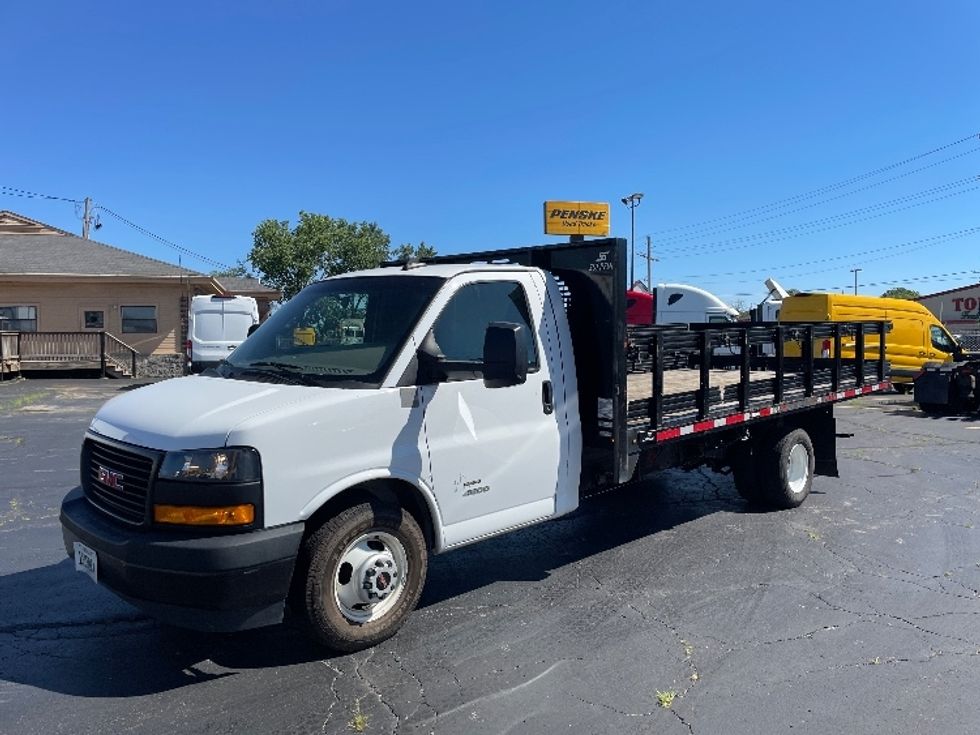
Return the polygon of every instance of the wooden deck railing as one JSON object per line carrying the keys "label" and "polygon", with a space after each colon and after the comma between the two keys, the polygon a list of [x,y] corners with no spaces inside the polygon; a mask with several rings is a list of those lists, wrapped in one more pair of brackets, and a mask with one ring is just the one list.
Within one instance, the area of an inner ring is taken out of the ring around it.
{"label": "wooden deck railing", "polygon": [[125,374],[135,377],[137,368],[137,351],[111,334],[103,331],[95,332],[0,332],[0,372],[13,372],[34,367],[57,368],[99,368],[103,376],[107,375],[110,367],[114,367]]}
{"label": "wooden deck railing", "polygon": [[5,379],[5,376],[10,373],[19,372],[20,368],[19,361],[19,332],[0,332],[0,380]]}
{"label": "wooden deck railing", "polygon": [[136,377],[137,367],[137,351],[133,348],[109,333],[105,332],[100,332],[103,338],[102,345],[102,353],[107,361],[114,365],[122,371],[128,371],[132,377]]}

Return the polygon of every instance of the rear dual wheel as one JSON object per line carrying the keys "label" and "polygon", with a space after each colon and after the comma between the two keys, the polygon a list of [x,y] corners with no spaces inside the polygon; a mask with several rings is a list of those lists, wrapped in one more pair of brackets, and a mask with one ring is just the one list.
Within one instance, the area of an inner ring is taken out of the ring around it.
{"label": "rear dual wheel", "polygon": [[811,440],[807,433],[801,429],[794,429],[782,437],[770,448],[762,466],[769,502],[777,508],[791,508],[799,506],[807,497],[811,489],[815,466],[815,455]]}
{"label": "rear dual wheel", "polygon": [[815,456],[811,439],[803,429],[793,429],[770,444],[765,439],[759,440],[753,445],[744,446],[731,462],[735,486],[740,495],[751,504],[766,505],[777,508],[791,508],[799,506],[806,498],[811,490],[815,464]]}

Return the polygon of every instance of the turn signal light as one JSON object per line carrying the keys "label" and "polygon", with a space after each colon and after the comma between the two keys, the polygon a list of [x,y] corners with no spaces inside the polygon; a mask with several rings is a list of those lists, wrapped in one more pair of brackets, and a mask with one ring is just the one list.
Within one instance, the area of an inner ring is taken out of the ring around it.
{"label": "turn signal light", "polygon": [[154,522],[161,523],[188,525],[207,525],[222,526],[245,525],[253,523],[255,516],[255,508],[251,503],[231,506],[215,507],[181,506],[169,505],[154,505]]}

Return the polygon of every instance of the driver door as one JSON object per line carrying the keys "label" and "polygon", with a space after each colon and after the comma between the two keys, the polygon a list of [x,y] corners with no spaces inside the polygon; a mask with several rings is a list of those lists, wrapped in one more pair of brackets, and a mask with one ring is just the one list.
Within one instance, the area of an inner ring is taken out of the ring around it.
{"label": "driver door", "polygon": [[431,482],[445,525],[445,543],[449,546],[554,514],[560,457],[560,437],[555,414],[546,404],[551,392],[550,377],[536,328],[541,322],[542,304],[526,273],[465,275],[433,324],[432,332],[439,349],[448,361],[482,362],[484,332],[492,321],[518,323],[526,340],[529,363],[528,377],[523,384],[494,388],[487,387],[479,371],[451,373],[447,381],[418,388],[424,412],[424,430],[431,466]]}

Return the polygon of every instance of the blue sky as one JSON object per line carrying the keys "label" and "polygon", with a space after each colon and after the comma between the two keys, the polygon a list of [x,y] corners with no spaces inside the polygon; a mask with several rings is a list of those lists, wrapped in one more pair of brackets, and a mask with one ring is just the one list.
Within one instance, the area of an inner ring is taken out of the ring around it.
{"label": "blue sky", "polygon": [[[980,281],[980,174],[979,4],[970,0],[937,3],[625,2],[448,3],[272,2],[75,3],[39,1],[2,4],[0,66],[4,71],[0,186],[75,199],[87,196],[141,227],[216,262],[232,264],[247,255],[254,226],[264,218],[294,220],[300,209],[378,223],[396,243],[426,241],[446,253],[554,241],[542,233],[541,206],[545,199],[611,201],[613,235],[630,237],[629,213],[618,199],[636,190],[646,195],[636,213],[637,249],[652,235],[655,279],[703,285],[729,301],[758,301],[767,275],[800,289],[850,288],[857,267],[863,293],[879,293],[898,281],[925,293]],[[175,263],[178,252],[102,212],[99,240]],[[0,206],[79,232],[77,208],[69,202],[12,196],[0,189]],[[182,264],[206,272],[215,266],[185,255]]]}

